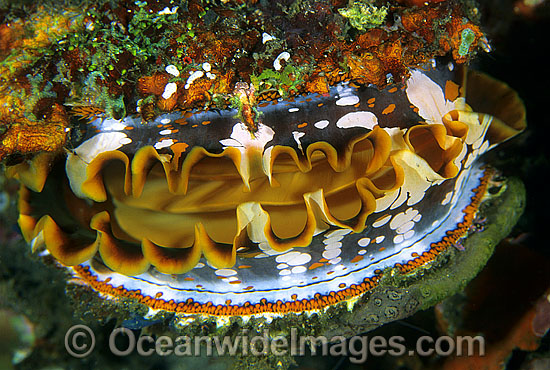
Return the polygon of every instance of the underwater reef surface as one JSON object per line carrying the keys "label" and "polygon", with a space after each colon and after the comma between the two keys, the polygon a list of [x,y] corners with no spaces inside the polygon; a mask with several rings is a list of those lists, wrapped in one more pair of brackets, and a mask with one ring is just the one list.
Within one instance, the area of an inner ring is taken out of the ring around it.
{"label": "underwater reef surface", "polygon": [[[487,2],[479,5],[481,29],[488,38],[492,51],[486,55],[482,52],[470,63],[474,69],[485,71],[516,89],[525,102],[529,127],[519,137],[486,154],[482,159],[501,171],[489,187],[490,199],[479,209],[479,229],[458,246],[447,249],[430,262],[430,268],[419,268],[409,274],[383,277],[349,311],[341,306],[330,308],[322,315],[307,318],[290,315],[269,327],[282,332],[294,326],[303,328],[301,333],[316,335],[353,335],[367,332],[384,323],[398,320],[367,335],[405,335],[409,338],[428,333],[434,335],[482,332],[490,345],[490,356],[474,359],[450,358],[369,358],[362,368],[393,368],[397,365],[407,368],[464,368],[469,361],[495,368],[506,362],[514,369],[542,362],[548,350],[548,338],[539,339],[545,332],[545,308],[538,300],[548,294],[548,249],[539,237],[545,229],[543,213],[548,201],[544,194],[543,174],[549,169],[542,127],[544,120],[543,79],[548,77],[541,73],[536,82],[525,77],[527,71],[543,71],[542,39],[548,23],[548,5],[539,3],[536,13],[514,2]],[[129,297],[113,300],[99,298],[92,284],[65,284],[73,276],[68,270],[59,268],[55,258],[47,253],[33,254],[17,230],[17,183],[3,178],[3,207],[0,256],[0,305],[6,326],[14,339],[2,347],[10,356],[0,356],[5,365],[21,368],[46,368],[53,365],[62,368],[117,368],[124,366],[142,368],[187,368],[216,362],[217,366],[243,368],[252,363],[268,368],[289,366],[293,360],[288,356],[279,358],[242,356],[225,359],[199,358],[174,358],[131,356],[119,358],[110,353],[106,345],[99,345],[89,357],[80,360],[69,356],[63,344],[65,333],[73,324],[84,323],[95,331],[97,343],[105,344],[114,328],[124,325],[138,333],[159,335],[177,332],[195,335],[218,334],[238,335],[243,326],[252,331],[267,323],[260,318],[244,323],[237,320],[226,326],[209,319],[189,321],[175,320],[169,309],[146,321],[147,306]],[[30,120],[38,113],[62,118],[54,108],[50,113],[46,104],[67,93],[36,79],[42,99],[27,104],[21,115]],[[20,153],[27,155],[42,151],[57,150],[67,144],[63,134],[41,142],[38,148],[5,144],[10,151],[7,166],[14,165]],[[166,87],[169,81],[144,80],[142,90],[156,96],[155,106],[143,105],[145,113],[169,110]],[[79,110],[88,120],[99,114],[120,115],[120,99],[104,99],[99,86],[96,91],[89,92],[99,107]],[[254,111],[247,117],[246,109],[255,105],[242,103],[243,97],[250,100],[251,94],[245,91],[243,96],[229,90],[227,97],[213,102],[217,104],[237,104],[235,109],[243,121],[254,123]],[[292,84],[291,75],[287,81],[282,77],[258,70],[256,76],[263,83],[286,91],[285,82]],[[343,15],[352,27],[352,33],[364,32],[353,13],[361,10],[334,1],[331,5],[348,9]],[[495,243],[507,235],[523,207],[523,187],[516,177],[525,183],[527,197],[526,211],[508,238],[495,248]],[[345,368],[350,365],[344,357],[335,357],[322,364],[326,368]],[[454,49],[458,58],[465,56],[464,48],[470,49],[467,32]],[[473,278],[492,253],[494,247],[495,253],[487,268],[463,291],[466,282]],[[306,359],[296,357],[299,366],[321,366],[317,357]],[[7,4],[11,14],[21,17],[27,9]],[[498,323],[509,323],[498,328],[482,325],[498,317]],[[321,86],[316,76],[308,86],[313,92]],[[290,11],[307,2],[292,2],[286,5]],[[208,82],[207,67],[201,64],[202,78]],[[185,97],[180,101],[201,103],[200,99]],[[23,340],[21,333],[31,331],[32,338]],[[189,27],[185,37],[193,37],[194,27]],[[93,68],[109,68],[96,60]],[[166,4],[169,14],[178,4]],[[427,309],[450,295],[454,295],[433,308]],[[376,27],[379,21],[375,17],[368,20]],[[408,6],[421,5],[414,2],[399,2]],[[116,83],[116,76],[109,74],[110,82]],[[508,307],[509,316],[502,314],[503,307]],[[184,79],[182,85],[199,81]],[[533,331],[533,322],[542,323]],[[180,85],[176,91],[190,90]],[[60,133],[70,126],[60,125]],[[384,2],[373,2],[381,9]],[[421,310],[417,315],[407,318],[411,313]],[[230,100],[238,96],[240,103]],[[476,253],[460,253],[462,249]],[[61,26],[71,29],[71,23]],[[269,55],[281,55],[278,50]]]}

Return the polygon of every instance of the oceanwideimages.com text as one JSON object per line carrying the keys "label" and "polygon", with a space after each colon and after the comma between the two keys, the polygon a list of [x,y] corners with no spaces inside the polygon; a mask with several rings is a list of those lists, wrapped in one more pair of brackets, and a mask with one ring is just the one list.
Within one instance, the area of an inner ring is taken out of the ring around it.
{"label": "oceanwideimages.com text", "polygon": [[[116,356],[125,357],[136,353],[141,356],[150,356],[155,354],[161,356],[236,356],[259,356],[271,354],[277,356],[303,356],[307,353],[313,355],[348,356],[351,363],[363,363],[371,356],[402,356],[406,355],[433,356],[471,356],[476,355],[483,356],[485,352],[485,342],[483,336],[460,336],[456,337],[444,336],[437,337],[423,336],[418,338],[413,348],[407,347],[405,338],[401,336],[390,337],[361,335],[351,337],[335,336],[329,338],[324,336],[299,335],[296,328],[291,329],[289,335],[273,335],[266,329],[259,335],[244,329],[236,336],[163,336],[155,337],[147,335],[136,336],[130,329],[120,327],[112,331],[107,344],[110,351]],[[75,325],[68,330],[65,337],[65,347],[69,354],[78,358],[84,358],[92,352],[96,345],[95,336],[91,329],[84,325]]]}

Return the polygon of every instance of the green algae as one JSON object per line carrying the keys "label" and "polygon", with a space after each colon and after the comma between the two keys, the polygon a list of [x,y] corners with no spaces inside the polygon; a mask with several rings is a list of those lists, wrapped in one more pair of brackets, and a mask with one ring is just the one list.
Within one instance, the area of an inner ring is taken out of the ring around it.
{"label": "green algae", "polygon": [[[308,72],[308,66],[298,66],[291,63],[287,63],[281,72],[270,69],[265,69],[258,75],[250,74],[250,79],[256,90],[260,93],[271,90],[275,90],[284,98],[288,97],[291,91],[297,92],[297,87],[304,82],[304,77]],[[284,85],[287,88],[283,88]]]}
{"label": "green algae", "polygon": [[470,46],[475,40],[476,35],[475,34],[471,29],[467,28],[466,28],[462,31],[461,36],[461,43],[458,50],[459,55],[462,57],[466,56],[468,54]]}
{"label": "green algae", "polygon": [[347,18],[353,28],[363,32],[369,29],[382,25],[387,15],[388,9],[387,7],[377,7],[371,4],[372,1],[366,0],[355,0],[346,8],[337,9],[338,11],[343,17]]}
{"label": "green algae", "polygon": [[40,118],[37,117],[33,111],[38,102],[43,99],[54,98],[58,97],[56,91],[52,91],[53,85],[50,81],[44,81],[43,75],[39,74],[34,76],[29,74],[26,76],[30,84],[31,88],[30,94],[26,94],[24,90],[17,91],[15,94],[20,96],[24,104],[25,111],[24,113],[27,118],[32,121],[36,121]]}

